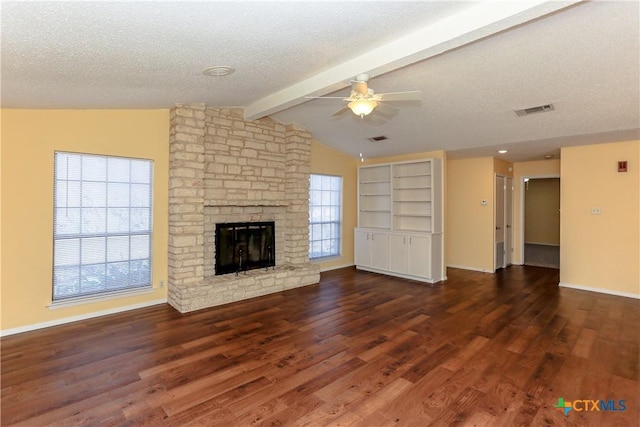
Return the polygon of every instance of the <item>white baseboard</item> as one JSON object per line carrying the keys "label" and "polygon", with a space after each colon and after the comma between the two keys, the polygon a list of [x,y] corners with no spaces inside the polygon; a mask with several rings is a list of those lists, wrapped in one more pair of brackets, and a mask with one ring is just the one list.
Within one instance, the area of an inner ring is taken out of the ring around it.
{"label": "white baseboard", "polygon": [[446,266],[449,268],[454,268],[467,270],[480,272],[489,273],[494,273],[494,271],[492,270],[488,270],[475,267],[456,265],[452,265],[450,264]]}
{"label": "white baseboard", "polygon": [[573,284],[566,283],[561,281],[558,286],[567,288],[587,291],[600,293],[630,298],[636,299],[640,299],[640,294],[636,294],[624,292],[616,291],[608,289],[597,288],[593,287]]}
{"label": "white baseboard", "polygon": [[2,330],[0,332],[0,337],[11,335],[59,325],[88,319],[102,316],[146,307],[160,304],[167,303],[167,299],[165,297],[164,299],[156,300],[110,309],[74,316],[54,320],[20,327]]}

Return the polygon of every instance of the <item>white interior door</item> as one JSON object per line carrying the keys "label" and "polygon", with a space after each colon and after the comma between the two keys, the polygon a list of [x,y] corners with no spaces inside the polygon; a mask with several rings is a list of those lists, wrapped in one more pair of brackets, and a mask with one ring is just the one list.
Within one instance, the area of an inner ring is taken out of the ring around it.
{"label": "white interior door", "polygon": [[505,227],[506,225],[505,234],[505,266],[508,266],[512,264],[513,250],[513,243],[514,239],[513,232],[514,232],[513,225],[513,196],[514,190],[513,183],[513,179],[509,177],[506,178],[505,201]]}
{"label": "white interior door", "polygon": [[496,175],[495,182],[495,206],[494,210],[495,222],[495,261],[494,270],[505,267],[505,188],[505,177]]}

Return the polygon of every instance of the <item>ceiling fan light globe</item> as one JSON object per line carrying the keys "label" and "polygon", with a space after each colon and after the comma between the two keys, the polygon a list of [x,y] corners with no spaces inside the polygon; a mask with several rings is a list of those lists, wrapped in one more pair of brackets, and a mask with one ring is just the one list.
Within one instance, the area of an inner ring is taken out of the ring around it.
{"label": "ceiling fan light globe", "polygon": [[370,114],[377,105],[377,102],[371,100],[361,99],[359,100],[353,101],[348,104],[348,106],[353,112],[355,114],[361,117]]}

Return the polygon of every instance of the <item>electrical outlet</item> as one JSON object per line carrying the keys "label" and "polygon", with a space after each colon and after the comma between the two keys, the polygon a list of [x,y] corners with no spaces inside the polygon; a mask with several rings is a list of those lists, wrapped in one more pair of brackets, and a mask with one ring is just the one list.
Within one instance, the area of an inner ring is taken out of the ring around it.
{"label": "electrical outlet", "polygon": [[159,287],[162,288],[164,288],[165,282],[166,281],[162,280],[159,282]]}
{"label": "electrical outlet", "polygon": [[594,215],[600,215],[601,213],[601,208],[597,207],[592,207],[591,210],[591,214]]}

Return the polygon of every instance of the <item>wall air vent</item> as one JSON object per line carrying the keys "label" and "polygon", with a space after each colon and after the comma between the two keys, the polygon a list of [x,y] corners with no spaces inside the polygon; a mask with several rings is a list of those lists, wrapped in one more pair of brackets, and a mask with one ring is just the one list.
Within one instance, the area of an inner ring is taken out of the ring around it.
{"label": "wall air vent", "polygon": [[546,105],[537,106],[514,111],[519,116],[524,116],[537,113],[549,112],[554,110],[554,108],[553,104],[544,104]]}
{"label": "wall air vent", "polygon": [[371,142],[380,142],[388,139],[386,136],[382,135],[380,136],[378,136],[369,138],[367,139]]}

